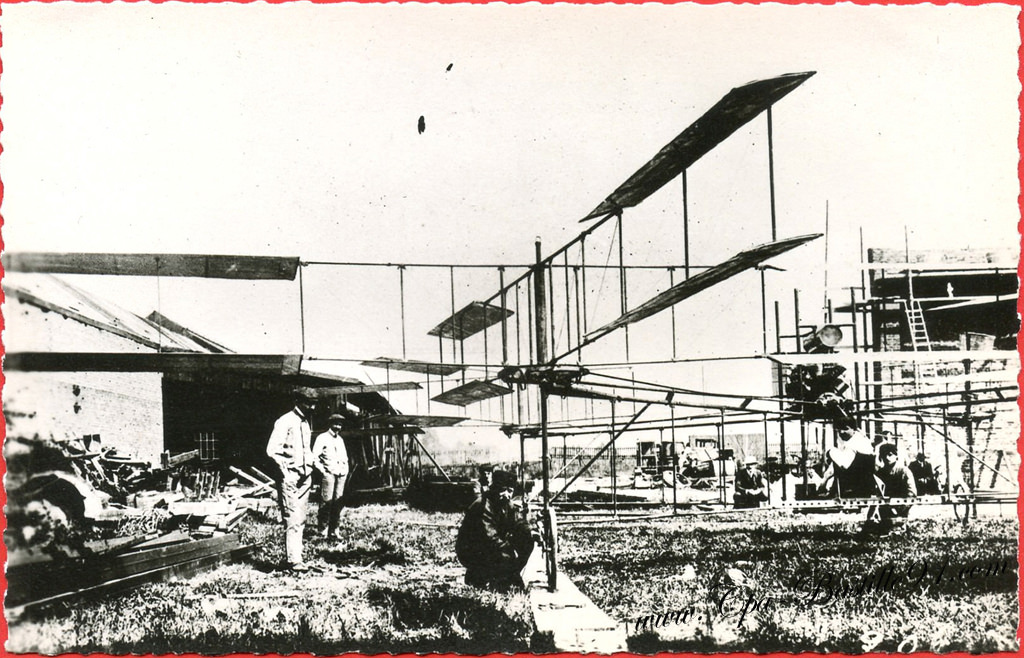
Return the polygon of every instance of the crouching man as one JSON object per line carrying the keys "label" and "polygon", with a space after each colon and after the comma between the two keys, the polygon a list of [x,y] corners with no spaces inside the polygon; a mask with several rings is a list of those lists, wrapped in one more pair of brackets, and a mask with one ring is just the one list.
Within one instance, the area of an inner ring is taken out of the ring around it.
{"label": "crouching man", "polygon": [[516,480],[510,472],[497,470],[492,473],[489,488],[468,509],[461,524],[456,542],[456,555],[466,570],[465,582],[470,585],[504,592],[516,588],[525,589],[521,574],[534,548],[534,541],[527,523],[520,519],[512,502]]}

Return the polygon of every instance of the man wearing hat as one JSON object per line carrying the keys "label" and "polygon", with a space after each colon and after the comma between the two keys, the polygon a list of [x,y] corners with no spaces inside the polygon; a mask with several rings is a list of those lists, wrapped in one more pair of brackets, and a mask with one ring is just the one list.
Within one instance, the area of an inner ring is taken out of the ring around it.
{"label": "man wearing hat", "polygon": [[301,388],[296,391],[294,407],[276,421],[267,445],[267,455],[276,462],[280,472],[278,484],[279,504],[285,529],[285,567],[296,572],[308,571],[309,567],[303,561],[302,535],[306,518],[306,509],[314,460],[310,445],[311,435],[311,417],[315,406],[316,394],[313,389]]}
{"label": "man wearing hat", "polygon": [[321,535],[331,539],[338,539],[337,533],[345,486],[350,470],[346,447],[341,432],[346,422],[346,416],[336,413],[329,416],[329,429],[317,436],[313,447],[314,465],[322,475],[321,492],[321,503],[318,514],[318,528]]}
{"label": "man wearing hat", "polygon": [[767,500],[768,485],[766,477],[757,466],[757,459],[749,455],[741,461],[740,467],[737,471],[735,478],[734,509],[747,509],[759,507],[761,503]]}
{"label": "man wearing hat", "polygon": [[501,591],[507,591],[514,588],[526,589],[520,574],[534,549],[534,541],[528,525],[519,518],[511,502],[516,484],[515,478],[509,471],[496,470],[491,474],[490,485],[484,494],[470,505],[461,524],[456,541],[456,555],[466,569],[465,582],[470,585]]}
{"label": "man wearing hat", "polygon": [[829,463],[822,477],[822,482],[818,489],[832,489],[841,498],[861,498],[873,496],[877,491],[874,478],[875,460],[875,448],[864,432],[853,422],[835,423],[838,441],[838,445],[827,452]]}

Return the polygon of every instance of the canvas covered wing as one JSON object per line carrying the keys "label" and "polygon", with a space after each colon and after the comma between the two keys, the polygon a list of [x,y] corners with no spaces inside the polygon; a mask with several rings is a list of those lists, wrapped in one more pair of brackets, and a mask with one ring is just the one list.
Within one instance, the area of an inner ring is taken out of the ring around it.
{"label": "canvas covered wing", "polygon": [[637,205],[677,176],[741,127],[807,80],[814,72],[784,74],[774,78],[751,82],[732,90],[702,116],[657,153],[654,157],[631,176],[581,221],[603,217]]}
{"label": "canvas covered wing", "polygon": [[698,293],[739,273],[752,268],[766,260],[820,237],[822,234],[811,234],[771,242],[743,251],[726,261],[697,274],[673,286],[636,308],[624,314],[612,322],[587,335],[588,342],[619,328],[646,318]]}

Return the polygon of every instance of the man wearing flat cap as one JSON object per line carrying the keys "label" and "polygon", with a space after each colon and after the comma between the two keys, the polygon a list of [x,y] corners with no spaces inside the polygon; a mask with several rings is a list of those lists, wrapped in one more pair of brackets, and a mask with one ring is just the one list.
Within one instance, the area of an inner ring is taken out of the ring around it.
{"label": "man wearing flat cap", "polygon": [[278,483],[279,503],[285,531],[285,567],[291,571],[302,572],[310,570],[303,560],[303,544],[302,535],[306,518],[306,508],[311,482],[314,459],[311,449],[311,419],[316,401],[316,390],[301,387],[295,393],[295,406],[276,421],[267,445],[267,455],[276,462],[280,472]]}
{"label": "man wearing flat cap", "polygon": [[740,467],[735,476],[734,509],[747,509],[760,507],[761,503],[767,500],[768,486],[767,479],[757,466],[757,460],[753,457],[746,457],[741,462]]}
{"label": "man wearing flat cap", "polygon": [[337,533],[345,486],[350,470],[346,446],[341,433],[346,423],[346,416],[336,413],[329,416],[329,429],[317,436],[313,446],[314,464],[322,476],[321,489],[321,503],[318,514],[318,530],[321,535],[330,539],[339,539]]}
{"label": "man wearing flat cap", "polygon": [[516,484],[515,478],[509,471],[495,470],[491,475],[489,486],[482,496],[470,505],[461,524],[456,542],[456,555],[466,569],[465,583],[473,586],[501,591],[508,591],[515,588],[525,589],[521,574],[534,548],[534,541],[528,525],[519,519],[512,502]]}

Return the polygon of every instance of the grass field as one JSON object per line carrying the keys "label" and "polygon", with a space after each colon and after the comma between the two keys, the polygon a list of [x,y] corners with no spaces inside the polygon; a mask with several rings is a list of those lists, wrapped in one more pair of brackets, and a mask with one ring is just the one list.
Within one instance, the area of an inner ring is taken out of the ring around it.
{"label": "grass field", "polygon": [[267,518],[247,521],[239,531],[245,541],[262,542],[247,561],[224,566],[186,581],[155,584],[99,601],[84,602],[10,625],[7,647],[10,652],[59,653],[252,653],[437,652],[485,653],[528,650],[533,628],[526,594],[500,595],[465,586],[454,552],[454,529],[460,514],[427,514],[399,507],[371,506],[344,510],[344,540],[334,543],[307,535],[306,555],[318,572],[294,575],[274,570],[283,556],[280,525]]}
{"label": "grass field", "polygon": [[884,536],[860,536],[860,516],[804,518],[766,512],[755,517],[719,517],[714,520],[674,520],[644,527],[561,528],[562,568],[596,604],[615,618],[628,622],[629,647],[633,652],[746,650],[758,652],[797,651],[858,653],[872,651],[987,652],[1015,650],[1018,619],[1017,519],[975,520],[966,530],[953,520],[917,520]]}
{"label": "grass field", "polygon": [[[599,607],[627,625],[630,650],[639,654],[666,651],[807,651],[856,653],[870,651],[989,652],[1014,650],[1017,620],[1017,520],[978,520],[965,529],[954,521],[920,520],[882,537],[859,537],[860,516],[794,517],[767,511],[755,517],[728,515],[702,520],[691,518],[631,527],[562,527],[560,567]],[[529,652],[534,628],[526,594],[493,594],[464,585],[453,547],[458,514],[430,514],[392,506],[369,506],[344,510],[345,540],[331,543],[307,535],[307,558],[319,571],[295,576],[275,570],[283,555],[280,526],[270,518],[249,519],[239,530],[244,541],[259,544],[248,559],[183,581],[150,585],[99,601],[82,602],[10,625],[8,651],[43,653],[345,653],[462,653]],[[869,580],[880,587],[856,593]],[[891,578],[884,581],[886,565],[892,565]],[[992,569],[1007,560],[1007,569]]]}

